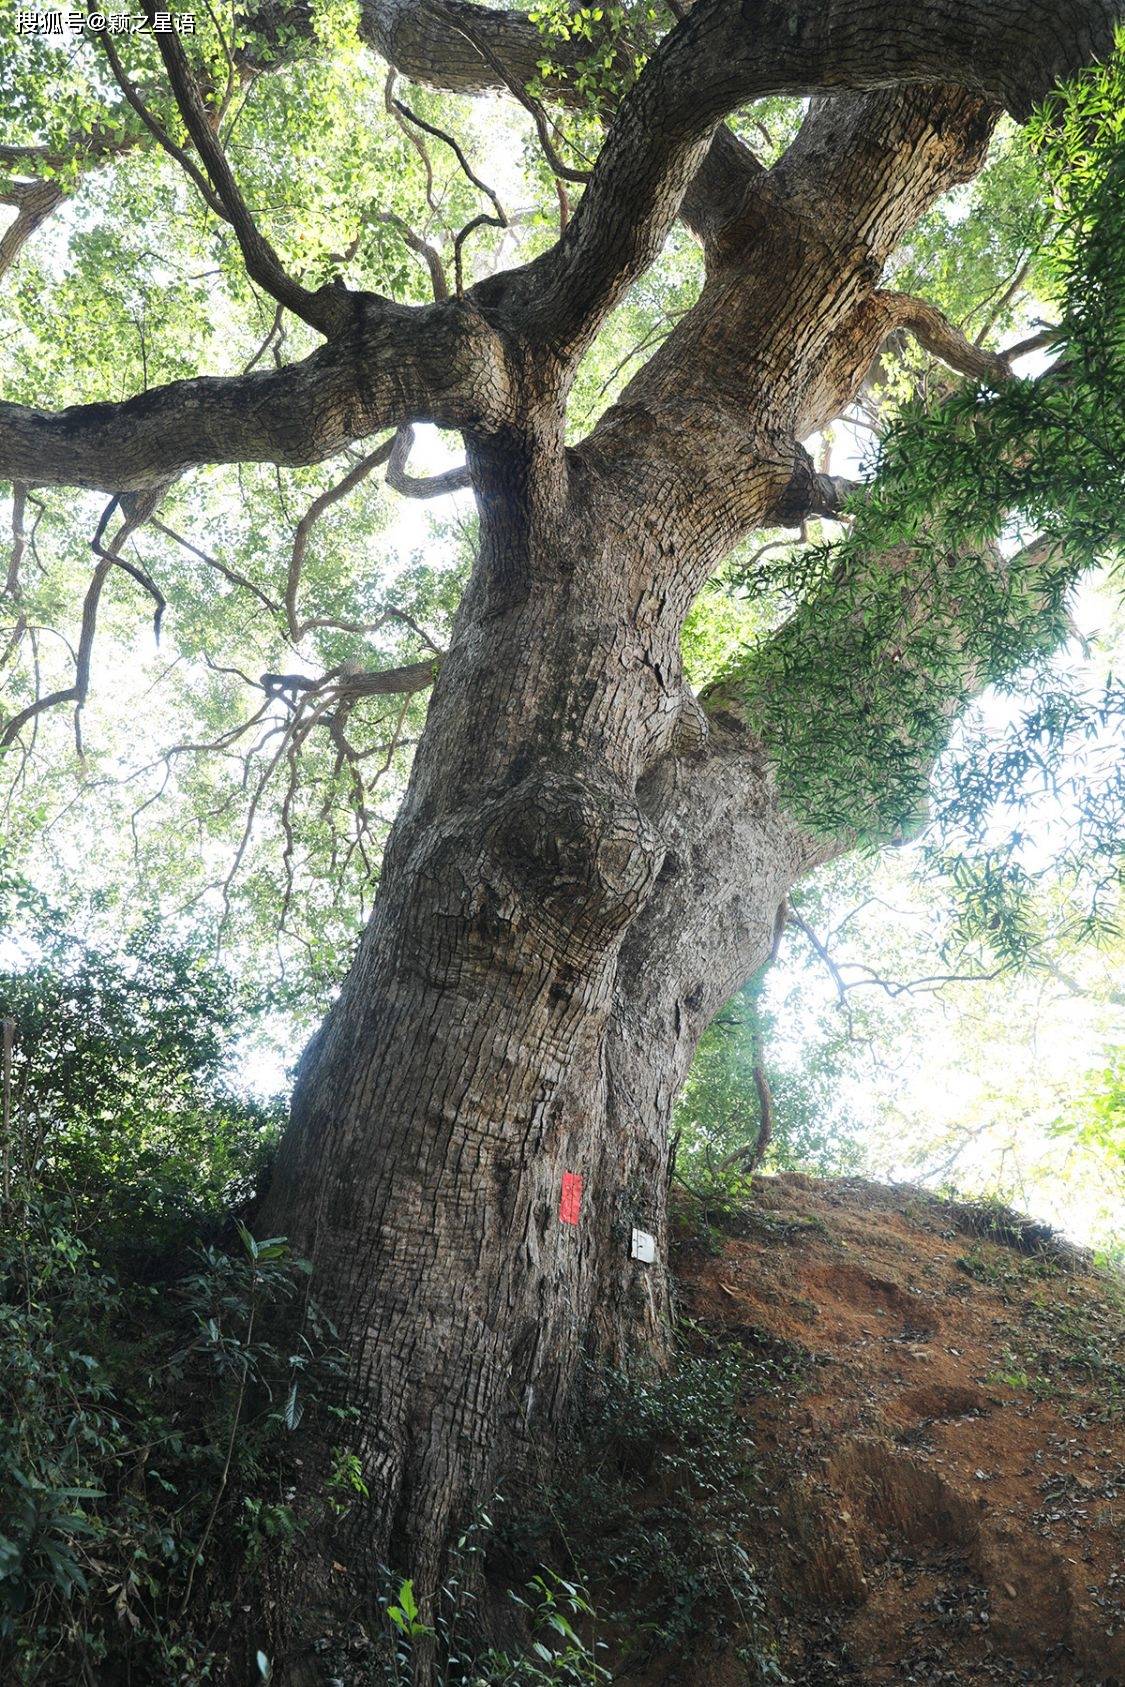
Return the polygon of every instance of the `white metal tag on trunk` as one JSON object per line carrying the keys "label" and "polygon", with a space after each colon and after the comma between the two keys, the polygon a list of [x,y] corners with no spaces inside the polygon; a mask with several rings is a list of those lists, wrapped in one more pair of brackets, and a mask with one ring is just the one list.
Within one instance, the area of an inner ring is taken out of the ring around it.
{"label": "white metal tag on trunk", "polygon": [[633,1228],[631,1234],[631,1258],[644,1263],[654,1263],[656,1256],[656,1245],[654,1236],[644,1230]]}

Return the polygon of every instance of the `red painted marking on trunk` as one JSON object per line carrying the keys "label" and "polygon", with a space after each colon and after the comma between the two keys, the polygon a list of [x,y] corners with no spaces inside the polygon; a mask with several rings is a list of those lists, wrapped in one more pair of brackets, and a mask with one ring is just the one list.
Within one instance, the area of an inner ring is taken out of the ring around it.
{"label": "red painted marking on trunk", "polygon": [[578,1225],[583,1186],[583,1177],[579,1174],[564,1172],[562,1182],[562,1190],[559,1208],[559,1218],[561,1222],[573,1225]]}

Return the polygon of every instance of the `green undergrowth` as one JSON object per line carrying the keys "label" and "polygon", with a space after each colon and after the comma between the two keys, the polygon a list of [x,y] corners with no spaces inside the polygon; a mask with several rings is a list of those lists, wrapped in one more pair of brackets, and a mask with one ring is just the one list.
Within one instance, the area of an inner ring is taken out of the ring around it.
{"label": "green undergrowth", "polygon": [[648,1662],[703,1649],[725,1654],[746,1683],[783,1681],[771,1627],[768,1577],[753,1548],[770,1505],[744,1412],[747,1401],[769,1389],[792,1390],[801,1382],[795,1357],[722,1341],[698,1325],[683,1323],[675,1362],[663,1373],[602,1372],[591,1378],[587,1411],[571,1442],[561,1450],[558,1477],[541,1514],[523,1519],[523,1537],[549,1542],[565,1568],[595,1592],[615,1678],[645,1669]]}
{"label": "green undergrowth", "polygon": [[828,1236],[828,1228],[818,1215],[793,1214],[782,1217],[757,1206],[753,1198],[753,1175],[736,1166],[714,1167],[704,1162],[690,1179],[676,1175],[670,1212],[673,1235],[678,1244],[694,1245],[715,1256],[722,1254],[730,1237],[766,1239],[786,1243],[815,1235]]}
{"label": "green undergrowth", "polygon": [[309,1292],[309,1270],[278,1236],[258,1241],[244,1223],[276,1130],[277,1110],[232,1094],[224,1078],[246,1005],[214,959],[143,931],[115,956],[80,940],[24,886],[0,881],[0,921],[8,943],[0,976],[0,1018],[8,1022],[0,1101],[0,1680],[16,1687],[84,1687],[105,1682],[196,1684],[214,1679],[224,1629],[244,1587],[298,1543],[296,1426],[321,1414],[331,1415],[341,1355]]}
{"label": "green undergrowth", "polygon": [[748,1221],[750,1192],[752,1187],[751,1176],[736,1166],[720,1168],[704,1165],[690,1181],[681,1176],[676,1176],[670,1216],[674,1238],[681,1243],[692,1243],[715,1255],[721,1254],[729,1236],[742,1233]]}
{"label": "green undergrowth", "polygon": [[[467,1530],[430,1622],[419,1620],[411,1580],[387,1573],[380,1666],[365,1681],[406,1684],[420,1648],[435,1646],[441,1687],[507,1687],[514,1683],[573,1684],[632,1679],[654,1663],[707,1651],[721,1658],[732,1682],[785,1683],[772,1628],[768,1575],[753,1548],[773,1510],[743,1413],[746,1402],[768,1390],[792,1392],[804,1381],[799,1355],[718,1340],[699,1324],[682,1323],[675,1361],[663,1372],[589,1371],[585,1411],[559,1451],[554,1480],[532,1496],[497,1506]],[[487,1626],[478,1615],[483,1582],[510,1604],[517,1640],[512,1649],[472,1642]]]}
{"label": "green undergrowth", "polygon": [[336,1409],[325,1403],[340,1359],[308,1294],[306,1269],[279,1238],[258,1243],[244,1228],[231,1249],[202,1244],[179,1273],[154,1281],[125,1280],[100,1259],[64,1205],[27,1203],[7,1213],[0,1253],[0,1679],[37,1687],[123,1680],[192,1684],[213,1679],[215,1641],[257,1564],[293,1544],[298,1524],[291,1504],[301,1475],[289,1446],[303,1414]]}

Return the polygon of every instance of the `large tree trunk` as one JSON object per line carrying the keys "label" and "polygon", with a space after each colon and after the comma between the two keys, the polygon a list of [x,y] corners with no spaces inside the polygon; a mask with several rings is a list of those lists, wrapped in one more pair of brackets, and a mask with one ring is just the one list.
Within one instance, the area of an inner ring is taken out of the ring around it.
{"label": "large tree trunk", "polygon": [[[341,997],[305,1060],[264,1222],[314,1259],[317,1289],[349,1347],[359,1449],[371,1498],[354,1551],[412,1574],[423,1593],[435,1586],[451,1533],[498,1483],[540,1465],[573,1398],[584,1353],[601,1360],[664,1352],[668,1296],[664,1260],[668,1120],[674,1098],[708,1018],[769,953],[780,902],[808,867],[840,845],[808,837],[778,802],[764,748],[722,698],[706,714],[684,686],[678,645],[684,616],[710,570],[746,530],[812,507],[824,490],[794,442],[840,412],[888,331],[886,297],[872,291],[887,252],[934,195],[978,165],[995,114],[977,98],[951,90],[844,97],[815,113],[784,168],[767,176],[746,156],[713,151],[704,173],[722,172],[692,210],[709,258],[703,298],[581,449],[563,450],[564,374],[545,357],[522,370],[524,427],[468,439],[483,539],[386,861],[375,913]],[[583,1179],[576,1224],[559,1215],[566,1174]],[[656,1235],[655,1263],[630,1257],[634,1227]]]}
{"label": "large tree trunk", "polygon": [[[764,759],[732,716],[658,759],[638,778],[636,756],[664,696],[651,664],[638,661],[635,631],[619,632],[570,573],[587,571],[589,548],[566,544],[556,529],[556,577],[499,612],[485,664],[472,600],[439,681],[411,792],[395,830],[379,904],[339,1003],[306,1057],[264,1224],[315,1260],[314,1290],[337,1323],[350,1356],[351,1401],[361,1409],[355,1436],[371,1498],[338,1551],[363,1583],[381,1562],[413,1577],[422,1600],[438,1585],[450,1537],[498,1486],[509,1495],[545,1470],[558,1426],[576,1402],[586,1359],[615,1364],[662,1361],[669,1333],[666,1234],[668,1135],[673,1102],[704,1026],[769,949],[787,889],[828,850],[786,818]],[[567,1173],[583,1179],[576,1224],[559,1213]],[[633,1228],[655,1236],[655,1261],[632,1258]]]}
{"label": "large tree trunk", "polygon": [[[663,1168],[660,1145],[622,1126],[609,1096],[606,1043],[621,938],[653,892],[666,850],[634,794],[645,742],[671,730],[642,629],[628,614],[618,542],[603,509],[583,512],[559,455],[514,438],[473,461],[484,520],[483,554],[437,686],[406,803],[390,841],[378,905],[340,1002],[305,1060],[267,1217],[315,1259],[318,1286],[351,1351],[360,1446],[373,1503],[364,1523],[365,1549],[432,1587],[450,1531],[502,1476],[537,1463],[569,1399],[584,1350],[619,1360],[641,1345],[659,1352],[667,1323],[663,1268],[630,1260],[630,1229],[663,1230]],[[559,1217],[565,1173],[583,1179],[576,1223]],[[549,472],[527,470],[545,455]]]}

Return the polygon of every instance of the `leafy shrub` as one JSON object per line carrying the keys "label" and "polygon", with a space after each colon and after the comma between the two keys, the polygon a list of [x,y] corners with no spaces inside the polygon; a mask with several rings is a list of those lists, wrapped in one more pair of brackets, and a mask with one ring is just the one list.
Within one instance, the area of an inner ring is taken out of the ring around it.
{"label": "leafy shrub", "polygon": [[[26,1205],[8,1212],[0,1249],[0,1672],[5,1680],[42,1686],[117,1680],[126,1654],[133,1679],[189,1684],[209,1679],[211,1660],[206,1639],[231,1611],[215,1594],[210,1572],[233,1555],[236,1570],[285,1545],[298,1527],[289,1506],[299,1475],[287,1444],[309,1401],[319,1408],[339,1362],[306,1290],[306,1266],[289,1255],[283,1238],[259,1242],[243,1229],[236,1252],[201,1247],[191,1272],[168,1285],[126,1284],[103,1266],[62,1205]],[[284,1343],[275,1338],[280,1313],[293,1328]]]}
{"label": "leafy shrub", "polygon": [[14,1023],[9,1094],[8,1180],[44,1201],[65,1201],[80,1234],[96,1238],[100,1257],[180,1250],[250,1199],[277,1131],[281,1105],[249,1101],[232,1093],[225,1076],[234,1039],[247,1011],[228,975],[198,948],[166,942],[151,926],[132,937],[120,954],[109,955],[68,932],[60,917],[0,879],[0,926],[9,940],[0,954],[0,1018]]}
{"label": "leafy shrub", "polygon": [[232,1215],[250,1199],[275,1130],[277,1111],[232,1095],[223,1077],[245,1008],[226,974],[198,952],[144,930],[113,956],[76,937],[25,888],[0,874],[3,927],[0,1014],[16,1027],[3,1096],[3,1177],[0,1183],[0,1679],[43,1687],[134,1679],[191,1685],[214,1678],[213,1650],[248,1577],[294,1545],[302,1525],[294,1502],[303,1475],[292,1452],[292,1434],[308,1409],[329,1413],[341,1356],[308,1291],[308,1266],[290,1255],[284,1237],[259,1241]]}
{"label": "leafy shrub", "polygon": [[603,1644],[592,1634],[580,1634],[578,1625],[592,1630],[596,1622],[595,1610],[581,1586],[548,1569],[540,1569],[520,1592],[509,1590],[524,1638],[513,1650],[483,1643],[475,1609],[473,1561],[481,1555],[493,1530],[492,1519],[484,1512],[461,1537],[451,1570],[440,1589],[432,1625],[422,1622],[410,1580],[401,1580],[385,1570],[382,1604],[388,1626],[379,1649],[382,1661],[377,1680],[389,1687],[406,1687],[414,1678],[414,1668],[420,1647],[431,1647],[436,1661],[434,1679],[442,1687],[595,1687],[611,1679],[610,1671],[598,1660]]}
{"label": "leafy shrub", "polygon": [[745,1356],[729,1346],[707,1355],[682,1350],[669,1372],[646,1374],[610,1370],[592,1376],[587,1410],[571,1448],[559,1460],[568,1480],[552,1489],[548,1511],[511,1529],[518,1550],[552,1535],[607,1609],[620,1671],[705,1641],[719,1649],[734,1645],[749,1682],[784,1682],[773,1652],[763,1581],[748,1547],[759,1506],[754,1448],[739,1417],[739,1404],[752,1384]]}

